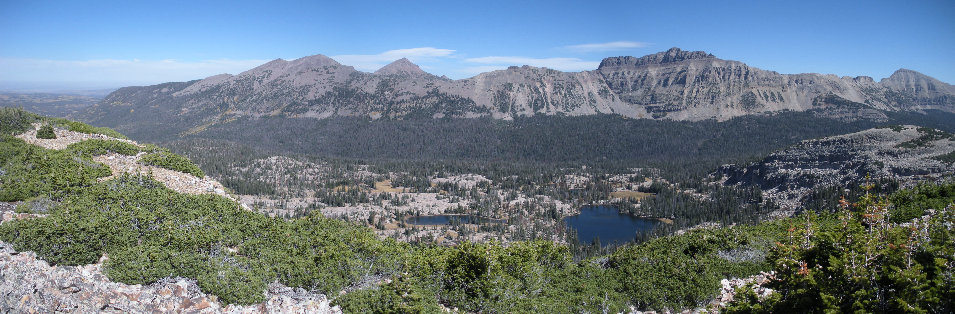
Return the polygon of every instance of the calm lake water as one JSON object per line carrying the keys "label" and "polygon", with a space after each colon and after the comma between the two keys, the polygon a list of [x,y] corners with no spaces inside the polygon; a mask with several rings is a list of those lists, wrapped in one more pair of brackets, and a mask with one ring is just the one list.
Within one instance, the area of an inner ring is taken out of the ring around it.
{"label": "calm lake water", "polygon": [[660,221],[649,219],[644,219],[621,213],[616,208],[601,206],[589,206],[581,209],[581,214],[565,218],[565,223],[571,228],[576,230],[580,243],[585,244],[591,243],[595,238],[599,237],[601,245],[606,245],[614,242],[621,243],[633,241],[636,234],[650,231]]}
{"label": "calm lake water", "polygon": [[494,223],[502,223],[505,221],[498,219],[492,219],[471,215],[429,215],[427,216],[420,216],[410,217],[406,219],[406,223],[414,225],[442,225],[451,224],[452,220],[458,223],[469,224]]}

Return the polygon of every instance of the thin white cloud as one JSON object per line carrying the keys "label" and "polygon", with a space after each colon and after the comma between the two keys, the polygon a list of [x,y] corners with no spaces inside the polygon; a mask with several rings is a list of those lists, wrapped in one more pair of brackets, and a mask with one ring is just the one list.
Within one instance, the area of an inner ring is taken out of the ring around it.
{"label": "thin white cloud", "polygon": [[7,82],[104,82],[134,84],[151,84],[174,81],[187,81],[224,73],[239,73],[264,63],[269,60],[237,60],[227,59],[192,61],[165,60],[113,59],[81,60],[63,60],[0,58],[0,81]]}
{"label": "thin white cloud", "polygon": [[599,43],[592,43],[576,45],[567,46],[564,48],[579,52],[595,52],[610,51],[630,49],[647,47],[649,44],[641,42],[627,41],[613,41],[615,42]]}
{"label": "thin white cloud", "polygon": [[418,48],[414,48],[391,50],[385,52],[380,55],[399,59],[403,57],[411,58],[422,57],[442,57],[449,56],[455,52],[455,50],[447,49],[442,49],[430,47],[422,47]]}
{"label": "thin white cloud", "polygon": [[377,54],[367,55],[351,54],[353,55],[342,55],[330,56],[341,64],[352,66],[359,70],[370,72],[378,69],[396,60],[403,58],[407,58],[413,62],[426,62],[439,58],[451,56],[456,50],[428,47],[391,50]]}
{"label": "thin white cloud", "polygon": [[[599,65],[599,61],[592,61],[582,60],[578,58],[566,58],[562,57],[546,58],[537,58],[510,56],[489,56],[487,57],[469,58],[464,61],[474,63],[486,64],[489,66],[479,66],[468,68],[470,70],[490,70],[501,69],[512,66],[528,65],[538,67],[544,67],[564,71],[583,71],[596,69]],[[482,71],[470,73],[478,73]]]}
{"label": "thin white cloud", "polygon": [[485,66],[479,66],[467,67],[463,68],[459,71],[467,76],[471,76],[482,73],[487,72],[506,69],[509,65],[487,65]]}

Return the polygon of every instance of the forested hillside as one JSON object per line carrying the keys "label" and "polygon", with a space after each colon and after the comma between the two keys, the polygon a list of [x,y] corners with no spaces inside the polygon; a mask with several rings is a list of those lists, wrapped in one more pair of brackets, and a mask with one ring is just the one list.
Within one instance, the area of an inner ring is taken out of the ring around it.
{"label": "forested hillside", "polygon": [[762,157],[774,151],[807,139],[850,133],[874,127],[898,124],[912,124],[955,133],[955,114],[932,110],[929,114],[909,113],[889,113],[886,120],[868,120],[842,121],[819,116],[825,112],[784,112],[772,115],[741,117],[722,122],[710,120],[696,122],[631,119],[609,115],[577,117],[535,117],[505,121],[489,119],[432,119],[376,120],[360,118],[332,118],[320,120],[305,118],[267,117],[255,119],[242,118],[208,128],[198,134],[175,134],[175,126],[158,121],[143,124],[125,133],[136,140],[155,142],[200,139],[232,142],[275,154],[303,154],[319,157],[400,160],[464,160],[598,163],[608,161],[629,166],[649,166],[664,167],[669,164],[701,170],[711,170],[721,164]]}

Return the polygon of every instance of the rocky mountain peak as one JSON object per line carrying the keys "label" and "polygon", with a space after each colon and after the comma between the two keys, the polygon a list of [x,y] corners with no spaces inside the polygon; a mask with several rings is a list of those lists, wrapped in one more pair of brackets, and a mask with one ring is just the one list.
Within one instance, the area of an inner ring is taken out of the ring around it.
{"label": "rocky mountain peak", "polygon": [[289,66],[303,66],[312,67],[335,66],[342,66],[340,63],[329,57],[319,54],[303,57],[289,62]]}
{"label": "rocky mountain peak", "polygon": [[896,71],[889,77],[881,80],[879,84],[898,90],[911,91],[923,93],[925,92],[936,93],[934,92],[950,93],[955,92],[955,86],[942,82],[936,79],[916,71],[902,68]]}
{"label": "rocky mountain peak", "polygon": [[854,81],[864,83],[874,83],[874,79],[872,77],[866,76],[857,76],[851,79]]}
{"label": "rocky mountain peak", "polygon": [[896,70],[890,77],[908,76],[911,75],[922,75],[922,74],[914,70],[902,68]]}
{"label": "rocky mountain peak", "polygon": [[274,74],[289,73],[296,73],[303,72],[314,69],[320,69],[326,67],[341,67],[342,65],[336,61],[324,55],[319,54],[308,56],[289,61],[282,59],[276,59],[240,74],[241,75],[253,74],[253,75],[266,72],[270,72]]}
{"label": "rocky mountain peak", "polygon": [[902,69],[897,70],[890,76],[882,80],[883,82],[887,81],[892,82],[909,82],[927,80],[935,80],[930,77],[919,72],[913,70],[901,68]]}
{"label": "rocky mountain peak", "polygon": [[346,68],[352,70],[354,69],[349,66],[344,66],[331,58],[320,54],[307,56],[288,62],[287,66],[282,71],[290,74],[307,72],[326,69],[329,68]]}
{"label": "rocky mountain peak", "polygon": [[597,70],[612,67],[635,67],[656,64],[663,64],[698,59],[711,59],[716,57],[703,51],[685,51],[675,47],[662,52],[652,54],[637,58],[630,56],[626,56],[605,58],[601,63]]}
{"label": "rocky mountain peak", "polygon": [[374,72],[374,74],[381,75],[403,75],[418,76],[429,75],[428,73],[420,69],[420,67],[412,62],[406,58],[402,58],[385,66]]}

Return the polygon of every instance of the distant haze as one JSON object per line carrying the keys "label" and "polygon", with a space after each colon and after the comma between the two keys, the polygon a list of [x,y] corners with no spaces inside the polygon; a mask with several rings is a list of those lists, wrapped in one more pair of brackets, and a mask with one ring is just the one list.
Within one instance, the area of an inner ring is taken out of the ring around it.
{"label": "distant haze", "polygon": [[128,86],[128,82],[4,82],[0,81],[0,92],[25,93],[57,93],[79,95],[104,96],[121,87]]}

